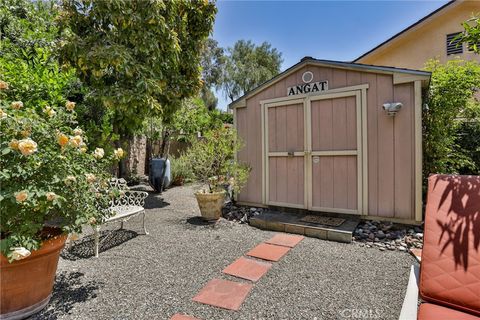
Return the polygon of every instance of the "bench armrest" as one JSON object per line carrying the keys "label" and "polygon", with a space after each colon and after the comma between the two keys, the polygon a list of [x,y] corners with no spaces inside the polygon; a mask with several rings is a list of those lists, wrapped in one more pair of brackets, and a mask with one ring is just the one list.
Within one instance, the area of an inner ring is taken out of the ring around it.
{"label": "bench armrest", "polygon": [[419,266],[413,264],[411,267],[408,285],[399,318],[399,320],[408,320],[417,319],[418,300],[419,292]]}

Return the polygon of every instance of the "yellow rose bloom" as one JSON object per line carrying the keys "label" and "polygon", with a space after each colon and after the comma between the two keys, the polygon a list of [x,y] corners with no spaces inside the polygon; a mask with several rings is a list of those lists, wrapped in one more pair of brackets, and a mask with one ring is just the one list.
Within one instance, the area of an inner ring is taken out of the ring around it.
{"label": "yellow rose bloom", "polygon": [[75,182],[76,182],[76,180],[75,176],[70,175],[66,177],[64,181],[64,182],[66,185],[70,185]]}
{"label": "yellow rose bloom", "polygon": [[74,135],[81,135],[83,134],[83,130],[79,128],[75,128],[77,129],[74,129]]}
{"label": "yellow rose bloom", "polygon": [[45,113],[50,117],[52,117],[56,115],[56,111],[51,107],[50,106],[46,106],[43,111]]}
{"label": "yellow rose bloom", "polygon": [[75,102],[67,101],[65,105],[65,108],[69,111],[73,111],[75,107],[76,103]]}
{"label": "yellow rose bloom", "polygon": [[12,259],[15,260],[21,260],[26,258],[31,255],[31,252],[27,249],[23,247],[15,247],[10,249],[12,252]]}
{"label": "yellow rose bloom", "polygon": [[14,150],[18,150],[18,145],[19,143],[17,139],[14,139],[9,142],[9,147]]}
{"label": "yellow rose bloom", "polygon": [[81,136],[77,135],[70,138],[70,144],[75,147],[81,147],[83,142],[83,140]]}
{"label": "yellow rose bloom", "polygon": [[18,142],[18,148],[22,155],[27,156],[28,156],[36,152],[37,150],[37,143],[31,139],[27,138],[28,139],[23,139]]}
{"label": "yellow rose bloom", "polygon": [[56,199],[57,195],[53,192],[47,192],[46,195],[47,201],[54,201],[52,200]]}
{"label": "yellow rose bloom", "polygon": [[18,110],[22,108],[23,107],[23,103],[20,101],[16,101],[11,103],[11,107],[16,110]]}
{"label": "yellow rose bloom", "polygon": [[114,154],[117,159],[120,159],[124,157],[125,153],[123,149],[121,148],[117,148],[119,149],[114,150]]}
{"label": "yellow rose bloom", "polygon": [[59,144],[59,145],[63,147],[64,146],[68,143],[69,139],[65,134],[61,133],[57,135],[57,140]]}
{"label": "yellow rose bloom", "polygon": [[9,87],[7,82],[0,80],[0,90],[7,90]]}
{"label": "yellow rose bloom", "polygon": [[96,176],[93,174],[87,173],[89,174],[85,174],[87,182],[92,183],[96,181]]}
{"label": "yellow rose bloom", "polygon": [[85,143],[81,143],[80,148],[80,152],[82,153],[86,153],[88,149],[87,148],[86,144]]}
{"label": "yellow rose bloom", "polygon": [[104,157],[104,149],[102,148],[96,148],[93,155],[96,159],[100,159]]}
{"label": "yellow rose bloom", "polygon": [[23,202],[28,199],[28,193],[25,191],[21,191],[17,193],[16,192],[15,197],[16,201],[19,203]]}

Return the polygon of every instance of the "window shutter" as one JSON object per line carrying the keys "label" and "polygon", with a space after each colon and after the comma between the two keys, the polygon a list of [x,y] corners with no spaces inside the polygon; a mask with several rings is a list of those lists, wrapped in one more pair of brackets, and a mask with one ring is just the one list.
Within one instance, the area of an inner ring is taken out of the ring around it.
{"label": "window shutter", "polygon": [[446,41],[447,55],[458,54],[459,54],[463,53],[463,48],[462,44],[461,39],[455,39],[457,36],[461,34],[461,32],[456,32],[458,33],[448,34],[446,37]]}

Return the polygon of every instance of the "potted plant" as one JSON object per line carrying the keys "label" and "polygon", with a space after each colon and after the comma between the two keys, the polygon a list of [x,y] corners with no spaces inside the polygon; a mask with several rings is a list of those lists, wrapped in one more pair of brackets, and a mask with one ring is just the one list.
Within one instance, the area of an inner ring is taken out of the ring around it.
{"label": "potted plant", "polygon": [[192,171],[190,165],[186,156],[182,155],[172,159],[171,165],[172,177],[172,186],[180,186],[187,182],[192,181]]}
{"label": "potted plant", "polygon": [[0,311],[2,319],[23,318],[40,310],[48,303],[51,295],[60,251],[64,246],[68,232],[80,232],[83,224],[93,224],[107,214],[100,209],[115,195],[114,190],[109,190],[106,181],[109,177],[108,171],[114,158],[123,157],[123,150],[119,149],[115,150],[115,155],[106,156],[104,150],[99,148],[92,150],[88,148],[86,138],[80,128],[76,127],[75,103],[67,101],[64,105],[49,106],[45,104],[25,105],[20,101],[7,101],[1,91],[9,88],[5,82],[0,81],[0,205],[1,209],[0,270],[1,274]]}
{"label": "potted plant", "polygon": [[221,215],[221,210],[224,205],[226,190],[231,189],[235,192],[239,192],[246,182],[248,177],[249,169],[246,165],[240,163],[235,159],[235,155],[240,149],[242,145],[236,135],[236,130],[229,128],[222,128],[206,133],[203,139],[195,143],[187,152],[185,156],[189,163],[194,177],[203,184],[201,189],[196,192],[195,194],[202,216],[206,220],[218,220]]}

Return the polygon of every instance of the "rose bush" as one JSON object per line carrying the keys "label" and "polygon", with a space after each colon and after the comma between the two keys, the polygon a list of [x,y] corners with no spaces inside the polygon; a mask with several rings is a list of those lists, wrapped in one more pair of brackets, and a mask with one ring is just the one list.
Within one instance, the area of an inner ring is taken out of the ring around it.
{"label": "rose bush", "polygon": [[39,248],[42,241],[52,235],[45,233],[46,226],[60,227],[64,232],[80,232],[83,224],[99,222],[107,212],[101,209],[106,207],[110,199],[120,192],[109,187],[108,180],[111,176],[109,171],[113,162],[124,156],[124,151],[118,148],[114,154],[106,155],[103,149],[89,148],[82,130],[77,127],[75,106],[73,102],[67,101],[62,104],[48,105],[44,102],[30,103],[19,101],[9,101],[7,93],[9,89],[8,83],[2,81],[0,88],[0,206],[1,210],[0,223],[0,252],[11,261],[25,258],[34,250]]}

